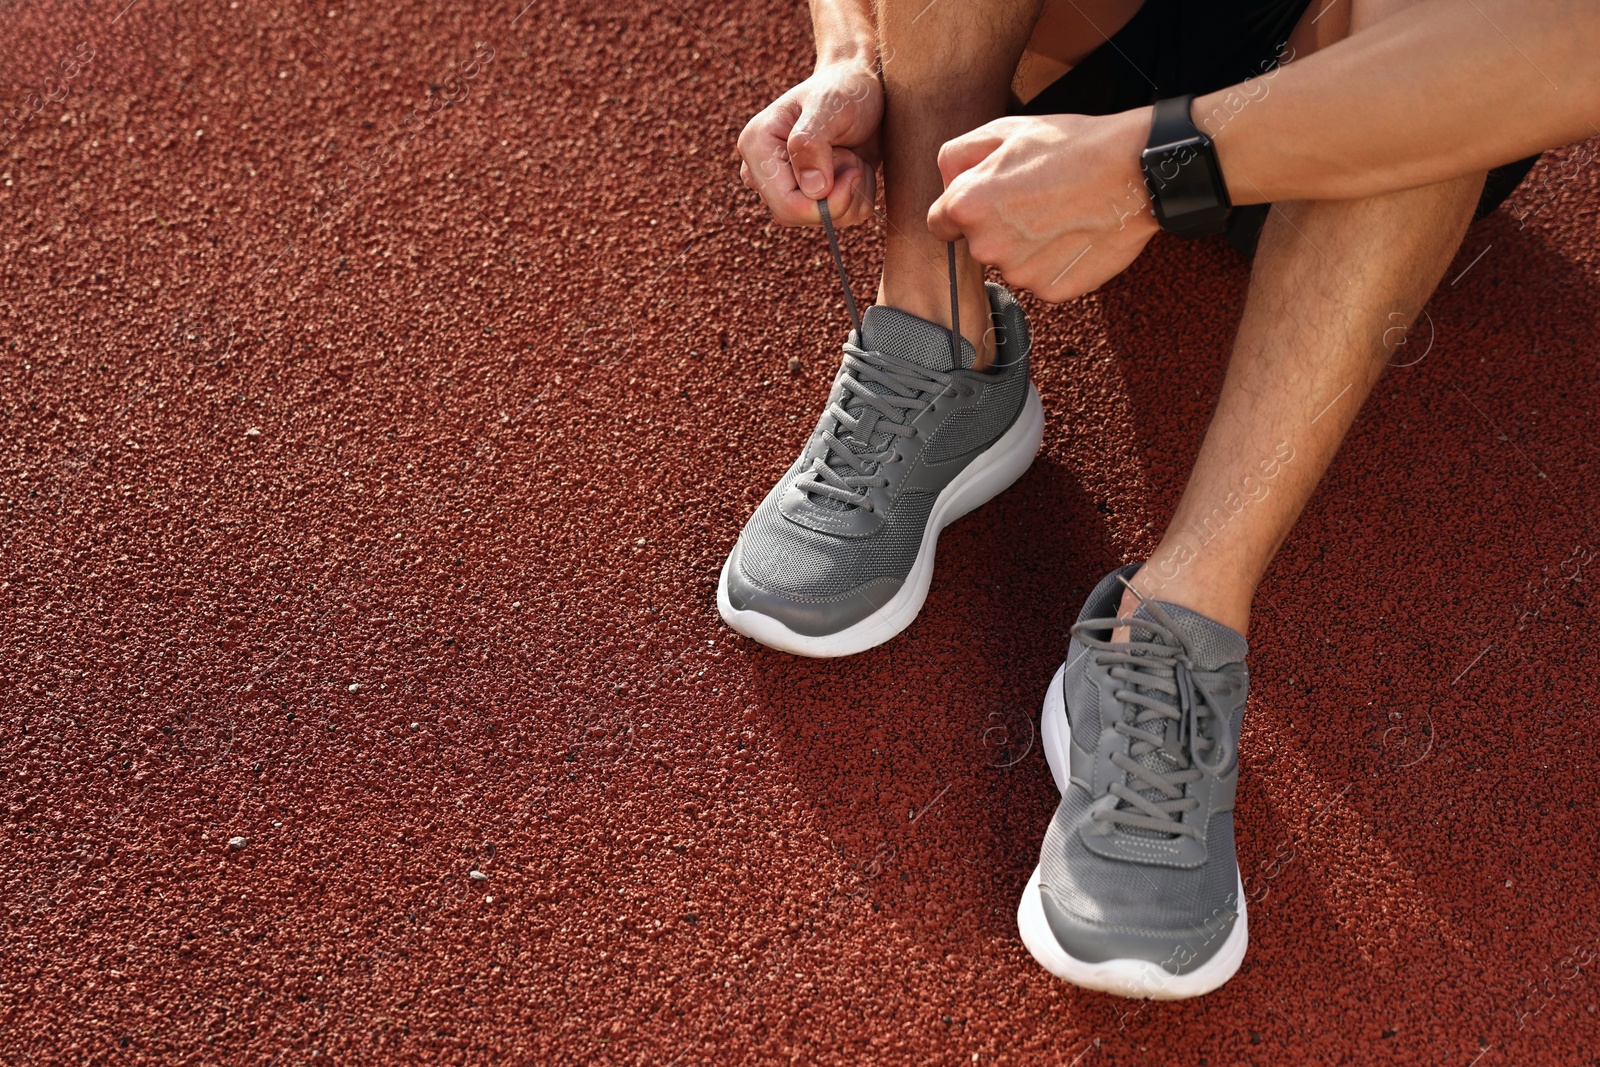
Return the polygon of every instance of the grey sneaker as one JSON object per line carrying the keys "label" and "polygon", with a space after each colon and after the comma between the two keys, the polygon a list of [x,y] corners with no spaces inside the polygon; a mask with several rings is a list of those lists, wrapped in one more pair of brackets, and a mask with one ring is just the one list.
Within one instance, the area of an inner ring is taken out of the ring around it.
{"label": "grey sneaker", "polygon": [[[1131,618],[1117,619],[1124,580],[1139,570],[1136,564],[1111,573],[1093,591],[1073,629],[1067,661],[1054,677],[1045,699],[1040,739],[1062,798],[1046,833],[1038,865],[1025,889],[1017,914],[1021,939],[1035,959],[1056,976],[1077,985],[1129,997],[1175,1000],[1204,994],[1223,984],[1239,969],[1247,946],[1246,905],[1235,852],[1232,817],[1238,770],[1237,750],[1248,685],[1244,636],[1179,605],[1145,601]],[[1130,625],[1130,641],[1111,643],[1112,629],[1120,624]]]}
{"label": "grey sneaker", "polygon": [[719,612],[730,627],[768,646],[809,657],[852,655],[887,641],[911,624],[925,600],[932,578],[937,537],[943,528],[1012,485],[1030,466],[1043,438],[1043,408],[1029,377],[1029,332],[1021,308],[1005,288],[990,283],[988,291],[997,339],[995,366],[981,373],[970,370],[976,351],[964,340],[953,354],[950,329],[886,306],[869,307],[849,339],[824,412],[803,451],[750,518],[722,570],[718,591]]}

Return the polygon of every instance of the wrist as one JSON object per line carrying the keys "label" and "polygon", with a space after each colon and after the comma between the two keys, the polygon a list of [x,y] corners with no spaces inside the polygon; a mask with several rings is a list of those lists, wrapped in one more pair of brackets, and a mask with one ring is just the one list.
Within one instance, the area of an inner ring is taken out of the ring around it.
{"label": "wrist", "polygon": [[844,68],[866,72],[876,76],[877,49],[875,40],[871,36],[863,37],[856,35],[826,42],[818,40],[815,69]]}
{"label": "wrist", "polygon": [[1132,229],[1146,237],[1151,236],[1160,229],[1154,210],[1153,198],[1141,164],[1141,156],[1150,135],[1153,107],[1145,106],[1116,115],[1111,133],[1113,141],[1109,157],[1119,161],[1120,194],[1116,207],[1120,229]]}
{"label": "wrist", "polygon": [[846,66],[876,70],[878,46],[875,22],[871,6],[862,0],[811,0],[811,9],[817,68]]}

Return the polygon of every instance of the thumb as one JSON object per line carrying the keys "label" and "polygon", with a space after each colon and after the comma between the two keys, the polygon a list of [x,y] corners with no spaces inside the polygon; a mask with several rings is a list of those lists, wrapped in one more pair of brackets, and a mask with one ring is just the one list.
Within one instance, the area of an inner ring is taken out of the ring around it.
{"label": "thumb", "polygon": [[981,163],[1004,143],[1004,136],[995,128],[997,123],[991,123],[946,142],[940,149],[938,163],[944,185],[948,188],[959,176]]}
{"label": "thumb", "polygon": [[948,187],[935,201],[930,207],[927,218],[927,225],[931,234],[939,240],[951,242],[963,239],[967,236],[964,231],[962,221],[958,221],[957,214],[962,212],[959,196],[965,189],[966,182],[962,188]]}
{"label": "thumb", "polygon": [[834,186],[834,146],[837,134],[833,128],[840,114],[839,108],[830,108],[825,112],[813,102],[807,105],[790,133],[787,143],[790,163],[802,193],[815,201],[829,196]]}

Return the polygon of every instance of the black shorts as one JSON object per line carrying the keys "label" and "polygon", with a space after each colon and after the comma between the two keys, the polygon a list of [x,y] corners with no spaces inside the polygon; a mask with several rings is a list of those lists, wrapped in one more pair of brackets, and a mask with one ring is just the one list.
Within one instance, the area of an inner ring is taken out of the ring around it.
{"label": "black shorts", "polygon": [[[1204,4],[1186,0],[1147,0],[1125,26],[1081,62],[1026,104],[1013,100],[1012,113],[1034,115],[1072,113],[1102,116],[1153,104],[1156,100],[1187,94],[1205,95],[1271,72],[1281,59],[1289,61],[1288,38],[1312,0],[1233,0]],[[1538,159],[1536,155],[1490,171],[1474,218],[1481,218],[1503,203]],[[1228,240],[1244,254],[1251,255],[1270,206],[1258,205],[1236,209],[1228,222]]]}

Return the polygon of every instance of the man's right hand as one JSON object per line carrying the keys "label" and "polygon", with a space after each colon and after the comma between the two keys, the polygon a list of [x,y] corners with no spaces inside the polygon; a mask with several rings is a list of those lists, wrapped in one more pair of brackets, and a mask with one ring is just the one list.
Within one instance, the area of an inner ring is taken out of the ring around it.
{"label": "man's right hand", "polygon": [[761,195],[776,220],[783,225],[820,225],[820,215],[815,202],[825,197],[836,225],[851,225],[872,215],[875,192],[875,170],[879,157],[879,131],[883,113],[883,89],[874,68],[857,62],[841,62],[819,66],[813,75],[781,96],[747,123],[738,140],[742,180]]}

